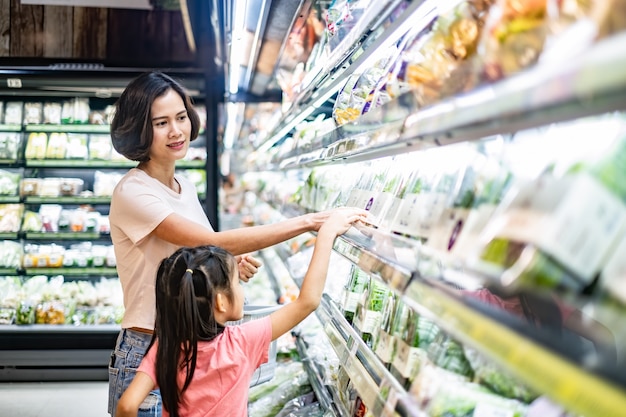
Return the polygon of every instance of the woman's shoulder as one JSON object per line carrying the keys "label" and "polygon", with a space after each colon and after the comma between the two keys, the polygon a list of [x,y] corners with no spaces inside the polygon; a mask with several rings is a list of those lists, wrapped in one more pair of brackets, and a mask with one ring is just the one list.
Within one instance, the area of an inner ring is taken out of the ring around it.
{"label": "woman's shoulder", "polygon": [[114,190],[114,195],[121,193],[135,192],[137,187],[144,188],[149,187],[150,177],[145,173],[141,170],[136,168],[131,168],[128,172],[121,177],[116,186]]}

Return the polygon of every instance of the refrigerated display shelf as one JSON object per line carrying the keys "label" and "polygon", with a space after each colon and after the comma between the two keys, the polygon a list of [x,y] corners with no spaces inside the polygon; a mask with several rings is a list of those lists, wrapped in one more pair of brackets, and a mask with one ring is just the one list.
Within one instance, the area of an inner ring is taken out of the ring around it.
{"label": "refrigerated display shelf", "polygon": [[110,133],[110,125],[78,124],[33,124],[31,125],[25,125],[23,129],[27,132],[54,132],[77,133],[97,133],[106,134]]}
{"label": "refrigerated display shelf", "polygon": [[325,383],[323,377],[320,373],[315,363],[314,363],[308,358],[307,351],[308,347],[306,341],[301,338],[303,337],[296,337],[296,347],[299,354],[303,358],[302,363],[309,377],[310,382],[317,399],[326,413],[330,413],[331,416],[348,417],[349,414],[341,408],[341,404],[335,403],[333,398],[330,393],[329,388]]}
{"label": "refrigerated display shelf", "polygon": [[626,43],[626,33],[621,33],[598,42],[582,56],[577,57],[566,65],[537,65],[506,79],[442,101],[431,106],[418,109],[418,103],[412,92],[405,93],[399,98],[376,109],[316,140],[316,149],[297,149],[279,164],[282,169],[305,167],[341,162],[366,160],[431,147],[484,138],[495,134],[510,133],[520,130],[581,117],[626,109],[626,73],[620,69],[626,67],[626,50],[620,46]]}
{"label": "refrigerated display shelf", "polygon": [[108,380],[108,364],[120,329],[119,325],[83,325],[79,326],[67,325],[0,325],[0,381],[62,381]]}
{"label": "refrigerated display shelf", "polygon": [[88,241],[97,240],[103,238],[108,238],[109,234],[103,234],[95,232],[24,232],[24,239],[37,240],[44,240],[48,241],[55,240],[75,240]]}
{"label": "refrigerated display shelf", "polygon": [[[408,25],[425,27],[434,17],[437,9],[437,0],[413,1],[406,8],[379,36],[364,49],[358,49],[357,41],[368,33],[373,33],[400,1],[383,1],[370,3],[358,27],[353,29],[332,54],[319,68],[313,68],[311,72],[317,77],[310,82],[305,79],[304,84],[314,86],[305,90],[298,96],[289,110],[279,122],[273,132],[268,135],[269,139],[259,147],[258,151],[265,151],[279,141],[300,123],[312,114],[342,88],[350,74],[359,73],[368,63],[373,58],[375,51],[393,44],[402,36]],[[350,62],[350,54],[358,50],[358,55]],[[318,77],[325,76],[324,80]]]}
{"label": "refrigerated display shelf", "polygon": [[[479,302],[473,305],[453,295],[443,286],[422,277],[418,268],[409,272],[406,266],[400,266],[393,260],[387,259],[377,253],[374,244],[367,247],[357,240],[353,240],[347,235],[338,239],[334,249],[365,271],[378,276],[401,295],[404,301],[416,311],[427,316],[454,337],[486,354],[489,358],[510,371],[530,386],[554,399],[568,408],[587,417],[616,417],[622,414],[626,406],[626,380],[609,364],[597,364],[596,368],[582,364],[583,360],[570,351],[571,347],[555,339],[547,332],[542,332],[529,324],[513,320],[507,315],[498,310],[483,310]],[[419,252],[415,253],[414,259],[420,259]],[[434,264],[438,264],[437,260],[429,259]],[[466,276],[472,274],[466,270]],[[414,250],[419,248],[416,243]]]}
{"label": "refrigerated display shelf", "polygon": [[115,267],[73,267],[69,268],[28,268],[20,272],[20,275],[30,276],[41,275],[45,275],[52,276],[61,275],[69,277],[96,276],[117,277],[117,271]]}
{"label": "refrigerated display shelf", "polygon": [[0,204],[12,204],[19,203],[20,201],[20,197],[18,196],[0,196]]}
{"label": "refrigerated display shelf", "polygon": [[0,132],[17,132],[21,131],[22,128],[21,125],[9,124],[0,124]]}
{"label": "refrigerated display shelf", "polygon": [[51,197],[29,196],[24,197],[24,204],[53,204],[72,205],[95,204],[95,205],[102,204],[110,204],[111,198],[110,196],[65,196]]}
{"label": "refrigerated display shelf", "polygon": [[344,318],[340,311],[328,295],[324,293],[320,307],[315,311],[324,325],[324,330],[340,361],[369,411],[378,416],[394,415],[396,412],[403,416],[420,416],[419,410],[403,410],[403,414],[396,407],[398,399],[408,395],[399,383],[389,372],[356,332]]}
{"label": "refrigerated display shelf", "polygon": [[[138,162],[125,160],[115,161],[100,160],[68,159],[51,159],[43,160],[28,159],[24,161],[24,166],[27,168],[66,168],[89,169],[128,169],[136,166]],[[206,167],[206,160],[192,160],[190,161],[181,161],[177,162],[177,169],[202,169]]]}

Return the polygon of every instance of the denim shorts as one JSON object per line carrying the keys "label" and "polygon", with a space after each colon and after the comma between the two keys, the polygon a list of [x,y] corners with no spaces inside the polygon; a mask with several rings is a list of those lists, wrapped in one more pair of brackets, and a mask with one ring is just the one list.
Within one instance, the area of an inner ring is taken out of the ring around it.
{"label": "denim shorts", "polygon": [[[117,339],[115,350],[112,352],[109,365],[109,389],[108,412],[114,417],[118,401],[133,379],[150,342],[152,335],[126,329],[122,329]],[[152,390],[140,406],[138,417],[160,417],[162,410],[162,402],[159,390]]]}

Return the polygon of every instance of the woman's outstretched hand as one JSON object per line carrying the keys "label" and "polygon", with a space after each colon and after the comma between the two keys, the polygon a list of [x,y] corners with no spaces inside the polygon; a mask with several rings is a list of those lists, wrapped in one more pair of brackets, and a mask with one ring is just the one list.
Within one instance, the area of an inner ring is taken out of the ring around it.
{"label": "woman's outstretched hand", "polygon": [[262,263],[258,260],[250,255],[241,255],[236,257],[237,263],[239,271],[239,278],[245,282],[247,282],[258,272],[258,268],[262,267]]}
{"label": "woman's outstretched hand", "polygon": [[[367,216],[368,212],[362,209],[355,208],[351,207],[339,207],[315,213],[308,214],[309,218],[312,223],[312,231],[319,231],[320,229],[330,218],[338,213],[343,216],[359,216],[358,220],[364,220]],[[348,228],[341,233],[345,233],[349,227]],[[350,222],[350,224],[354,223],[355,220]]]}
{"label": "woman's outstretched hand", "polygon": [[343,207],[327,211],[328,216],[323,225],[319,229],[319,233],[330,232],[337,236],[346,232],[353,225],[357,222],[366,220],[367,215],[367,211],[361,209],[349,207]]}

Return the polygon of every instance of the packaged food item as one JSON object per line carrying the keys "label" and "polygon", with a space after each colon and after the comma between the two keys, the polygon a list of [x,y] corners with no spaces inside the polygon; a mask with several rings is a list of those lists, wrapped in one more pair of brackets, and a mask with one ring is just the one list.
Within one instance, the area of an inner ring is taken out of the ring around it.
{"label": "packaged food item", "polygon": [[100,135],[92,134],[89,138],[89,159],[94,160],[107,160],[111,158],[112,145],[110,136],[106,135]]}
{"label": "packaged food item", "polygon": [[4,114],[4,124],[11,125],[22,125],[23,106],[23,102],[19,101],[10,101],[5,103]]}
{"label": "packaged food item", "polygon": [[9,232],[7,233],[18,232],[20,229],[21,220],[24,212],[24,204],[0,204],[0,232]]}
{"label": "packaged food item", "polygon": [[78,196],[83,190],[84,180],[80,178],[61,178],[60,180],[59,191],[60,195],[65,196]]}
{"label": "packaged food item", "polygon": [[395,339],[392,334],[392,327],[396,310],[396,304],[398,301],[398,297],[394,292],[390,291],[385,299],[377,337],[373,349],[375,353],[387,369],[390,369],[392,363],[396,352]]}
{"label": "packaged food item", "polygon": [[39,195],[39,189],[41,185],[42,179],[38,178],[23,178],[20,183],[20,196],[24,197],[27,196],[35,196]]}
{"label": "packaged food item", "polygon": [[61,124],[62,107],[61,103],[55,102],[47,102],[43,104],[43,124]]}
{"label": "packaged food item", "polygon": [[11,160],[16,160],[18,156],[18,151],[20,147],[21,143],[21,137],[20,133],[14,132],[0,132],[0,159]]}
{"label": "packaged food item", "polygon": [[528,1],[506,0],[499,0],[491,7],[478,48],[479,60],[476,62],[480,65],[479,73],[480,83],[498,81],[533,65],[537,62],[543,49],[548,31],[547,8],[547,0],[532,0]]}
{"label": "packaged food item", "polygon": [[[557,288],[564,291],[579,292],[592,283],[600,272],[617,240],[626,220],[626,191],[624,173],[624,156],[626,152],[626,133],[619,119],[601,118],[573,123],[553,128],[553,134],[578,133],[578,138],[565,136],[568,140],[568,152],[563,151],[563,158],[571,152],[572,157],[560,162],[556,160],[549,169],[536,179],[518,183],[509,192],[481,236],[481,245],[474,266],[504,285],[519,286],[531,286],[535,288]],[[589,146],[580,132],[594,132],[601,124],[604,136]],[[543,144],[547,144],[551,141],[546,137]]]}
{"label": "packaged food item", "polygon": [[344,317],[352,326],[358,305],[362,297],[369,282],[369,276],[363,271],[355,265],[352,265],[349,280],[347,281],[343,296],[342,309]]}
{"label": "packaged food item", "polygon": [[27,160],[38,159],[45,159],[46,155],[46,150],[48,142],[48,137],[46,133],[31,132],[28,137],[26,146],[25,151],[25,157]]}
{"label": "packaged food item", "polygon": [[0,169],[0,196],[11,196],[18,195],[18,192],[21,175],[20,173],[13,172],[6,170]]}
{"label": "packaged food item", "polygon": [[67,145],[68,147],[67,141],[68,142],[67,134],[62,132],[60,133],[56,132],[52,132],[49,136],[46,149],[46,159],[64,159],[66,155]]}
{"label": "packaged food item", "polygon": [[378,331],[382,317],[382,313],[385,302],[390,292],[389,288],[377,278],[370,276],[369,284],[365,293],[364,302],[359,304],[355,313],[353,322],[353,326],[360,335],[363,341],[371,348],[375,345],[377,341]]}
{"label": "packaged food item", "polygon": [[81,134],[69,133],[67,136],[67,144],[66,157],[69,159],[87,159],[88,157],[87,137],[85,134]]}
{"label": "packaged food item", "polygon": [[41,102],[24,102],[24,110],[23,123],[24,125],[41,124],[43,116],[43,106]]}
{"label": "packaged food item", "polygon": [[474,381],[487,387],[494,392],[507,398],[517,399],[525,403],[529,403],[536,399],[539,395],[533,390],[504,370],[499,367],[492,361],[487,359],[474,349],[463,346],[465,357],[469,362],[474,372]]}
{"label": "packaged food item", "polygon": [[[424,335],[428,338],[427,342],[428,356],[432,363],[441,368],[465,377],[469,380],[474,379],[474,371],[466,357],[461,343],[453,339],[444,333],[431,330],[433,325],[430,323],[426,323],[427,329],[425,331],[420,328],[420,335]],[[424,326],[422,322],[420,325]]]}

